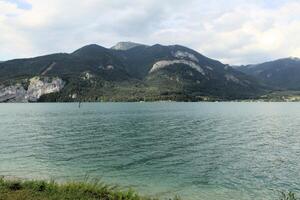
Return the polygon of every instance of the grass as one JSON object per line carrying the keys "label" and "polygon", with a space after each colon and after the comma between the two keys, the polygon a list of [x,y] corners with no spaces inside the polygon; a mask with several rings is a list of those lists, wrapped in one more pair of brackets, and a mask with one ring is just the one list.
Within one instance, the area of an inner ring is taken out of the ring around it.
{"label": "grass", "polygon": [[[8,180],[0,177],[0,200],[156,200],[149,197],[145,197],[138,195],[135,191],[131,190],[124,191],[117,187],[113,186],[106,185],[98,181],[88,182],[74,182],[62,183],[60,184],[53,181],[41,181],[35,180],[31,181],[27,180]],[[176,196],[173,200],[180,200]]]}
{"label": "grass", "polygon": [[[147,197],[141,196],[132,190],[127,190],[125,191],[115,186],[110,186],[97,181],[73,182],[62,183],[60,184],[56,182],[52,181],[28,180],[11,180],[5,179],[0,177],[0,200],[158,200],[158,199]],[[279,198],[273,200],[300,200],[293,192],[281,192]],[[170,200],[179,200],[181,199],[177,196]]]}
{"label": "grass", "polygon": [[281,192],[281,198],[278,200],[298,200],[300,199],[296,197],[295,193],[291,192]]}

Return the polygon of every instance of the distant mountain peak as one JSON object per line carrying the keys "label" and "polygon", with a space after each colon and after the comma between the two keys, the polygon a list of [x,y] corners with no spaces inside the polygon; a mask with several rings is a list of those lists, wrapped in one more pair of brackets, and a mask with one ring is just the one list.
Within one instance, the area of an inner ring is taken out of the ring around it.
{"label": "distant mountain peak", "polygon": [[132,42],[128,41],[126,42],[120,42],[115,45],[112,47],[111,48],[111,49],[118,50],[128,50],[135,47],[140,46],[145,46],[147,45]]}
{"label": "distant mountain peak", "polygon": [[299,61],[300,61],[300,58],[296,57],[289,57],[290,60]]}
{"label": "distant mountain peak", "polygon": [[254,77],[266,85],[276,88],[290,90],[300,90],[300,80],[299,76],[300,72],[300,59],[296,57],[287,57],[271,61],[265,62],[260,64],[244,66],[237,69],[242,72]]}
{"label": "distant mountain peak", "polygon": [[82,47],[79,49],[77,50],[84,49],[105,49],[105,48],[97,44],[88,44],[90,45],[86,45]]}
{"label": "distant mountain peak", "polygon": [[96,44],[89,44],[91,45],[87,45],[82,47],[78,49],[71,54],[75,55],[92,55],[96,53],[100,53],[107,50],[106,48]]}

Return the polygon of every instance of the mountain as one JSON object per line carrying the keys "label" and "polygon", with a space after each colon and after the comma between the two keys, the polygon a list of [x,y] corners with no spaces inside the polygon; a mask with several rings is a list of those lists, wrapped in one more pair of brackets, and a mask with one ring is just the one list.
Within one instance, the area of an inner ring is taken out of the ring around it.
{"label": "mountain", "polygon": [[253,98],[264,93],[266,89],[262,86],[252,77],[210,58],[204,56],[193,50],[183,46],[177,45],[165,46],[157,44],[152,46],[140,45],[133,43],[122,42],[115,48],[107,48],[94,44],[85,46],[69,54],[63,53],[47,55],[34,58],[12,60],[0,63],[0,101],[30,101],[36,100],[41,101],[109,101],[171,100],[184,101],[213,100],[220,100]]}
{"label": "mountain", "polygon": [[147,46],[142,44],[131,42],[120,42],[118,43],[112,47],[110,48],[112,49],[117,50],[121,50],[125,51],[123,50],[128,50],[135,47],[140,46]]}
{"label": "mountain", "polygon": [[131,76],[144,80],[151,85],[162,87],[171,85],[180,87],[180,91],[188,91],[187,93],[197,96],[198,95],[209,95],[227,98],[230,96],[233,98],[243,98],[256,93],[262,88],[250,77],[241,73],[227,65],[225,65],[218,61],[206,57],[191,49],[179,45],[165,46],[157,44],[149,47],[145,46],[141,46],[124,51],[115,52],[125,65],[127,70]]}
{"label": "mountain", "polygon": [[246,74],[253,76],[265,84],[271,87],[274,87],[278,89],[291,90],[300,90],[300,59],[291,57],[289,58],[285,58],[260,64],[243,66],[235,68]]}

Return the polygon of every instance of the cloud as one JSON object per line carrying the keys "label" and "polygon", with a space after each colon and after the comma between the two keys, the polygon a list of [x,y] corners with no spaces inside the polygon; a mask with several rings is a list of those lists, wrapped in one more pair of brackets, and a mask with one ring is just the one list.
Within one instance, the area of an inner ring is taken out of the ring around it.
{"label": "cloud", "polygon": [[33,0],[0,0],[0,61],[18,57],[28,57],[57,52],[70,52],[86,44],[95,43],[109,47],[120,41],[132,41],[149,44],[161,43],[166,44],[181,44],[195,49],[206,56],[221,60],[226,63],[235,64],[257,63],[281,57],[294,56],[300,57],[300,37],[297,37],[300,32],[300,2],[290,0],[267,0],[263,1],[257,0],[250,1],[242,0],[212,0],[208,2],[203,0],[192,0],[188,1],[170,0],[87,0],[83,1],[77,0],[53,0],[49,1]]}

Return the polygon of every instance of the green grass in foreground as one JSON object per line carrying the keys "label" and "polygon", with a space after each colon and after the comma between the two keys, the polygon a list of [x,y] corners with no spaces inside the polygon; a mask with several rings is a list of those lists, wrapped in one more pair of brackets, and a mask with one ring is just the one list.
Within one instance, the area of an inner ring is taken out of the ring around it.
{"label": "green grass in foreground", "polygon": [[299,198],[296,198],[295,194],[293,192],[289,192],[285,193],[286,192],[281,192],[281,196],[280,200],[299,200]]}
{"label": "green grass in foreground", "polygon": [[[0,200],[156,200],[154,199],[140,196],[132,190],[126,190],[128,191],[121,190],[116,187],[106,185],[99,182],[71,182],[59,184],[53,181],[35,181],[7,180],[3,178],[0,178]],[[180,200],[176,196],[173,200]]]}
{"label": "green grass in foreground", "polygon": [[[8,180],[0,177],[0,200],[158,200],[151,198],[147,197],[143,197],[131,190],[126,190],[128,191],[121,190],[116,187],[103,184],[97,181],[91,182],[72,182],[64,183],[60,184],[53,181],[41,181],[35,180],[31,181],[27,180]],[[279,198],[274,200],[300,200],[300,199],[296,197],[294,193],[290,192],[282,192]],[[174,197],[173,200],[179,200],[179,197]]]}

